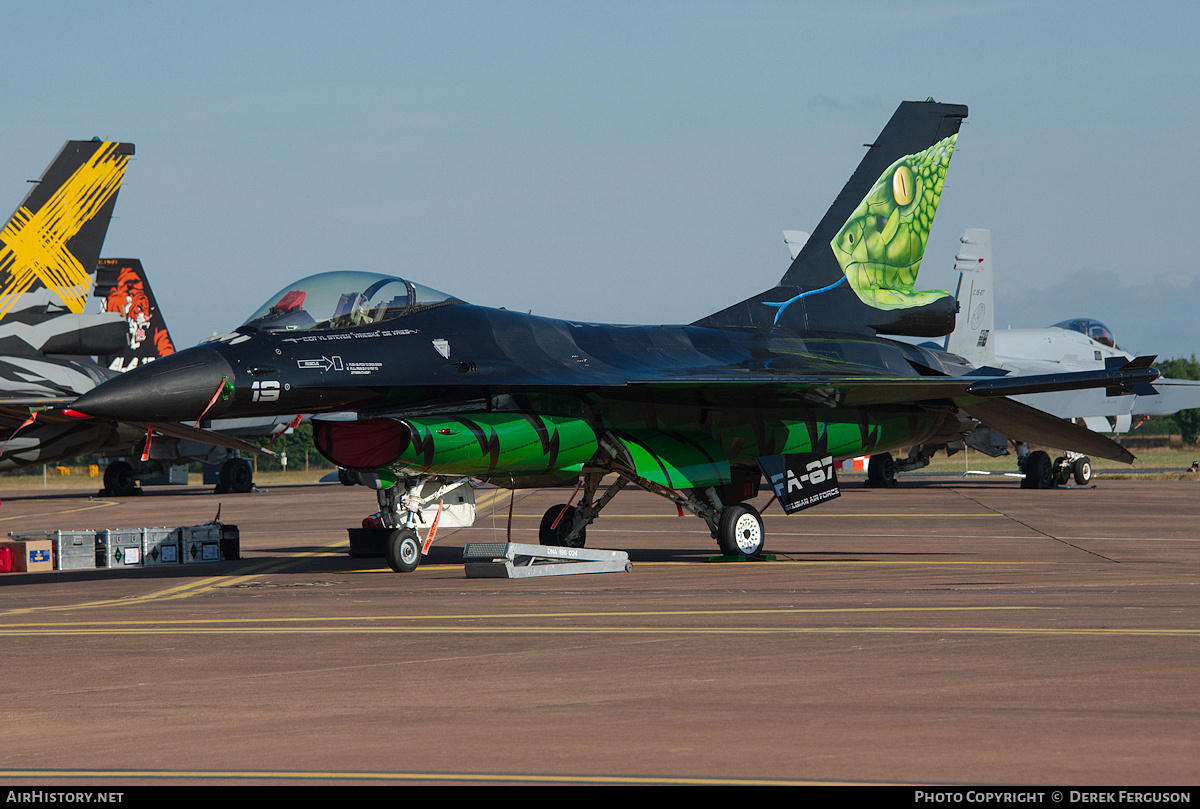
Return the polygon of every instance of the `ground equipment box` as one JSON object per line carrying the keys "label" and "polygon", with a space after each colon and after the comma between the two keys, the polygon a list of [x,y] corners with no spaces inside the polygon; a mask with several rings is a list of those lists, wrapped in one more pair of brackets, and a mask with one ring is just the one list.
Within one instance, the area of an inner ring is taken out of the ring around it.
{"label": "ground equipment box", "polygon": [[349,555],[353,557],[381,557],[385,555],[386,542],[388,537],[394,529],[388,528],[348,528],[349,540]]}
{"label": "ground equipment box", "polygon": [[95,556],[97,567],[110,568],[142,565],[142,543],[144,529],[105,529],[97,532]]}
{"label": "ground equipment box", "polygon": [[94,569],[96,565],[96,530],[68,530],[50,532],[54,551],[54,567],[59,570],[78,569]]}
{"label": "ground equipment box", "polygon": [[236,525],[220,525],[220,545],[222,558],[225,560],[236,560],[241,559],[240,550],[240,531]]}
{"label": "ground equipment box", "polygon": [[180,528],[180,540],[181,562],[186,563],[220,561],[222,557],[221,547],[222,525],[214,523],[196,526],[187,526]]}
{"label": "ground equipment box", "polygon": [[147,566],[154,565],[175,565],[181,563],[180,546],[180,530],[176,528],[157,527],[142,529],[142,564]]}
{"label": "ground equipment box", "polygon": [[57,570],[92,569],[96,568],[96,531],[89,529],[84,530],[63,530],[23,533],[9,533],[12,540],[47,540],[51,543],[53,568]]}

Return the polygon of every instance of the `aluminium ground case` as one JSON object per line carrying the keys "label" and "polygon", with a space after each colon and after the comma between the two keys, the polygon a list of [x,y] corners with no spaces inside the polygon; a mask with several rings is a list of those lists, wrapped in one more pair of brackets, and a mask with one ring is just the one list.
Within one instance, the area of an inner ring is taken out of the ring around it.
{"label": "aluminium ground case", "polygon": [[107,568],[138,566],[142,565],[142,543],[144,528],[133,529],[104,529],[96,532],[96,542],[95,553],[96,567]]}
{"label": "aluminium ground case", "polygon": [[93,569],[97,568],[97,531],[89,529],[83,530],[63,530],[22,533],[10,533],[9,538],[15,541],[50,540],[52,547],[53,570]]}

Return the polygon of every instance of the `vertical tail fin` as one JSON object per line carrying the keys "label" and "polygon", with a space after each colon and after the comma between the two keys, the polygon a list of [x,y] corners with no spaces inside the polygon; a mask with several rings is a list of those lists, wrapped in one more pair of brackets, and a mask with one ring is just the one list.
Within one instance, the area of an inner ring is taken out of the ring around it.
{"label": "vertical tail fin", "polygon": [[960,272],[957,296],[960,312],[953,330],[946,340],[946,350],[959,355],[976,367],[992,366],[995,360],[994,337],[993,279],[991,231],[978,229],[967,229],[961,239],[962,246],[955,257],[955,269]]}
{"label": "vertical tail fin", "polygon": [[18,306],[60,304],[73,313],[82,313],[129,157],[134,154],[134,144],[102,141],[68,141],[0,232],[0,318]]}
{"label": "vertical tail fin", "polygon": [[941,336],[952,330],[957,303],[947,291],[916,292],[915,282],[961,122],[968,115],[966,106],[941,104],[931,101],[902,103],[818,225],[777,287],[701,320],[695,325],[759,329],[782,328],[839,331],[869,331],[916,336]]}
{"label": "vertical tail fin", "polygon": [[99,259],[94,296],[105,299],[105,311],[120,314],[128,325],[128,345],[123,352],[101,358],[102,363],[114,371],[122,372],[175,352],[164,318],[155,299],[140,259]]}

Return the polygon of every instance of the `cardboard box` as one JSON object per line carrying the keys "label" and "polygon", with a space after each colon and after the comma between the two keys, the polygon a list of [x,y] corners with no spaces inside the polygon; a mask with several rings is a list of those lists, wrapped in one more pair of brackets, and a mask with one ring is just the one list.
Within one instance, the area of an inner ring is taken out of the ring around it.
{"label": "cardboard box", "polygon": [[10,547],[12,572],[48,572],[53,570],[53,542],[49,539],[35,539],[29,540],[11,539],[0,542],[0,546]]}

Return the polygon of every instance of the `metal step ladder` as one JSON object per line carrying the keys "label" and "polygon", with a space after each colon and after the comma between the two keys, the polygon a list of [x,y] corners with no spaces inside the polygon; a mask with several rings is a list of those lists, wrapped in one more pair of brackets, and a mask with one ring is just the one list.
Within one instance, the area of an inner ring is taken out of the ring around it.
{"label": "metal step ladder", "polygon": [[519,578],[590,573],[621,572],[632,572],[632,565],[626,552],[618,551],[508,543],[468,543],[464,549],[464,565],[467,578]]}

